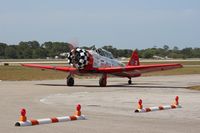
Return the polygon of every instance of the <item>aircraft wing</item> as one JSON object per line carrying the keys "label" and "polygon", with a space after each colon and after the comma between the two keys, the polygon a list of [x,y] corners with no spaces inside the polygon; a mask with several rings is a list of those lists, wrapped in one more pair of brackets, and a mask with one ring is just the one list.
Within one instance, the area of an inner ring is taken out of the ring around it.
{"label": "aircraft wing", "polygon": [[69,72],[75,72],[76,70],[76,68],[63,66],[54,66],[46,65],[32,64],[20,64],[23,66],[28,67],[39,68],[44,69],[48,69],[60,71]]}
{"label": "aircraft wing", "polygon": [[[94,68],[94,70],[92,70],[91,69],[92,73],[105,73],[114,75],[118,76],[127,77],[134,77],[136,75],[143,73],[155,71],[169,70],[170,69],[180,68],[183,66],[180,64],[154,64],[152,65],[144,65],[132,66],[116,67],[98,68]],[[60,66],[41,65],[39,65],[41,64],[21,64],[22,66],[29,67],[44,69],[56,70],[59,71],[68,72],[77,73],[77,69],[72,67]],[[89,70],[88,72],[90,72],[90,70]]]}
{"label": "aircraft wing", "polygon": [[169,70],[170,69],[180,68],[183,66],[180,64],[155,64],[151,65],[143,65],[133,66],[117,67],[101,68],[97,68],[97,70],[96,71],[100,73],[107,73],[111,74],[118,73],[126,72],[137,71],[141,73],[143,73],[155,71]]}

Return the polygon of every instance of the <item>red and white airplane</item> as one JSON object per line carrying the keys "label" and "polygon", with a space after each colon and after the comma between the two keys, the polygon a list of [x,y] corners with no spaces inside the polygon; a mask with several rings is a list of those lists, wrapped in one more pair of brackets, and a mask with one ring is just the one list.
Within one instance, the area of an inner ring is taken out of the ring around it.
{"label": "red and white airplane", "polygon": [[79,48],[73,48],[66,58],[68,58],[68,62],[71,66],[72,67],[66,66],[51,66],[47,65],[31,64],[22,64],[22,66],[38,68],[43,69],[48,69],[66,72],[69,73],[67,77],[67,85],[69,86],[73,86],[74,84],[74,75],[85,76],[96,75],[100,76],[99,83],[100,87],[105,87],[107,84],[107,75],[111,75],[121,77],[126,77],[130,80],[128,80],[128,84],[132,84],[132,82],[131,78],[138,77],[143,73],[155,71],[159,71],[178,68],[180,68],[183,66],[180,64],[160,64],[144,65],[140,65],[139,59],[137,51],[133,51],[132,55],[129,61],[126,65],[120,62],[113,58],[113,55],[109,52],[103,49],[99,48],[100,49],[95,49],[87,50]]}

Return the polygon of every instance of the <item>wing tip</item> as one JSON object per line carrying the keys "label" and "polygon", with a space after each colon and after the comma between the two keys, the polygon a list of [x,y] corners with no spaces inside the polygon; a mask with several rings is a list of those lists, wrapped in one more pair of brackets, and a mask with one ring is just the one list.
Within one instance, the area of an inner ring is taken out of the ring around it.
{"label": "wing tip", "polygon": [[23,63],[19,65],[24,66],[25,66],[25,67],[33,65],[34,64],[29,64]]}
{"label": "wing tip", "polygon": [[177,64],[177,66],[180,66],[178,67],[183,68],[183,65],[181,64]]}
{"label": "wing tip", "polygon": [[22,66],[26,66],[26,64],[19,64]]}

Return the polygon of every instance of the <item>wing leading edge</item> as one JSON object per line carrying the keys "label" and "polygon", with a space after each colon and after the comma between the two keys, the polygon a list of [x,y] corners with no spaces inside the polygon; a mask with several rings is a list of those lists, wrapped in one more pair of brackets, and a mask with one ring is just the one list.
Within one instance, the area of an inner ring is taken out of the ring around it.
{"label": "wing leading edge", "polygon": [[46,65],[32,64],[21,64],[22,66],[29,67],[37,68],[46,69],[54,70],[68,72],[75,72],[76,70],[77,69],[72,67],[58,66],[54,66]]}

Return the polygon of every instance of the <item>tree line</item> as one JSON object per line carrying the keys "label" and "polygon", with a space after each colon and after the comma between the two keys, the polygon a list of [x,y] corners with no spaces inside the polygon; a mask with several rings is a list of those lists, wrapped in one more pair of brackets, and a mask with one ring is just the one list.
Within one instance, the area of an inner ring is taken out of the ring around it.
{"label": "tree line", "polygon": [[61,53],[65,52],[69,52],[70,50],[68,45],[70,44],[63,42],[46,42],[42,44],[38,44],[40,43],[36,41],[29,41],[27,42],[20,42],[19,44],[15,45],[9,45],[5,43],[0,43],[0,59],[43,59],[47,57],[51,57],[53,58]]}
{"label": "tree line", "polygon": [[[9,45],[5,43],[0,43],[0,59],[44,59],[48,57],[55,58],[53,57],[58,56],[62,53],[65,53],[70,51],[70,44],[66,42],[54,42],[48,41],[50,42],[45,42],[42,44],[36,41],[26,41],[28,42],[21,41],[23,42],[19,42],[19,44],[15,45]],[[165,45],[161,48],[153,47],[154,48],[140,49],[142,50],[137,49],[139,53],[139,57],[142,58],[152,58],[155,56],[161,57],[176,58],[200,58],[200,48],[195,48],[189,47],[181,49],[175,46],[176,47],[171,48],[167,45]],[[130,57],[132,53],[133,49],[118,49],[110,45],[109,45],[101,47],[104,49],[111,52],[115,58],[122,57]],[[86,49],[91,49],[93,46],[89,47],[82,47]]]}

